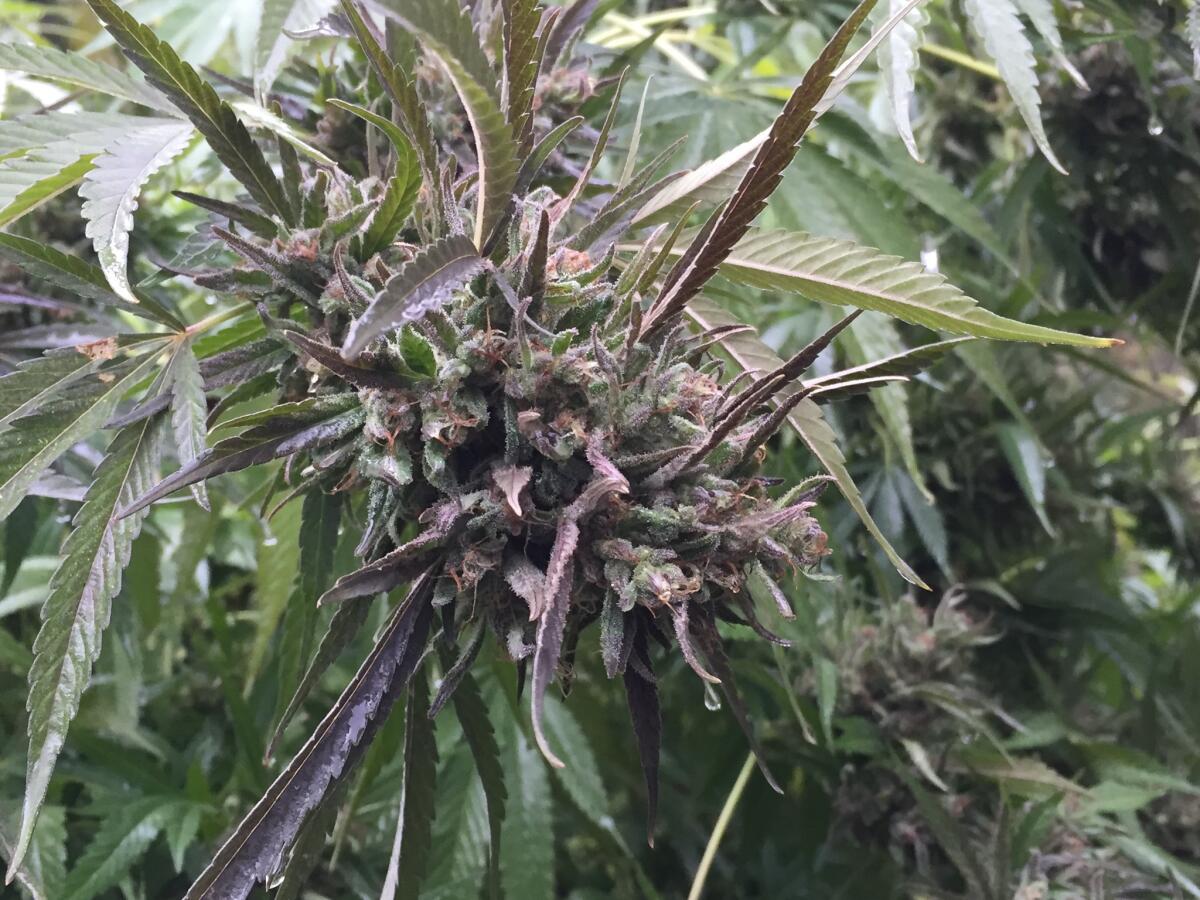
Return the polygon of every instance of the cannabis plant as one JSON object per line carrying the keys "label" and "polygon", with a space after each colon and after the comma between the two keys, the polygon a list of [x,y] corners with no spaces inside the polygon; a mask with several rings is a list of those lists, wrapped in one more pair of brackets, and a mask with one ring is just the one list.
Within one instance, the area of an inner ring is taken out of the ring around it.
{"label": "cannabis plant", "polygon": [[[26,796],[8,877],[19,874],[54,767],[93,667],[132,543],[153,504],[183,489],[207,505],[211,479],[251,467],[263,471],[262,489],[249,498],[267,519],[290,502],[303,504],[304,577],[285,635],[287,703],[272,748],[316,681],[366,621],[371,597],[402,590],[371,650],[332,708],[199,875],[188,898],[246,897],[256,884],[305,867],[345,784],[398,701],[405,702],[404,784],[388,891],[415,892],[430,839],[432,717],[453,705],[486,791],[493,896],[505,793],[496,740],[471,665],[489,640],[514,664],[538,748],[554,767],[569,766],[542,722],[550,682],[568,687],[580,648],[595,640],[607,676],[622,679],[645,780],[652,841],[662,734],[654,648],[676,649],[700,679],[720,690],[752,747],[756,744],[722,633],[744,627],[779,645],[768,621],[794,615],[780,584],[789,573],[813,571],[832,550],[812,508],[831,480],[881,541],[820,412],[822,402],[904,380],[957,343],[956,338],[817,378],[804,377],[826,346],[866,308],[953,335],[1099,347],[1112,342],[1001,318],[919,266],[841,241],[752,227],[805,136],[868,55],[919,0],[901,6],[847,56],[875,2],[861,2],[821,52],[769,130],[694,170],[670,172],[671,148],[641,166],[633,144],[619,168],[606,158],[625,76],[588,78],[564,89],[560,65],[596,4],[543,9],[528,0],[460,7],[457,0],[344,3],[315,30],[354,48],[344,67],[318,74],[320,147],[304,142],[288,96],[257,85],[272,109],[229,98],[112,0],[88,2],[145,81],[69,56],[29,53],[31,71],[88,74],[98,88],[158,113],[94,121],[92,143],[48,141],[19,204],[32,205],[80,179],[99,266],[31,239],[0,235],[0,253],[33,279],[115,313],[123,332],[43,354],[0,381],[0,514],[8,517],[72,446],[112,430],[53,579],[30,673]],[[194,129],[242,188],[235,198],[182,194],[211,216],[156,278],[133,284],[128,257],[131,217],[142,180],[191,146]],[[736,285],[776,288],[856,311],[784,361],[704,294],[717,276]],[[786,486],[770,475],[770,441],[785,425],[794,428],[828,475]],[[600,97],[608,104],[588,152],[571,146],[583,118],[549,119]],[[321,591],[342,534],[353,534],[360,564]],[[175,286],[211,295],[218,309],[188,325]],[[337,608],[316,649],[316,604]],[[280,136],[269,148],[250,134],[245,121]],[[180,464],[164,479],[156,474],[162,457]],[[887,547],[905,578],[921,580]]]}

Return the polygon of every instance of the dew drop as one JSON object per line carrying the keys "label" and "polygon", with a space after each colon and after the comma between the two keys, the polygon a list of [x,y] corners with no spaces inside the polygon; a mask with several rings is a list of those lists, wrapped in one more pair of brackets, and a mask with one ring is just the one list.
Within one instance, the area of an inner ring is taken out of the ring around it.
{"label": "dew drop", "polygon": [[1165,130],[1165,126],[1162,120],[1155,114],[1150,120],[1148,127],[1148,133],[1152,136],[1157,137],[1162,135]]}
{"label": "dew drop", "polygon": [[713,688],[711,684],[704,683],[704,704],[706,708],[711,711],[719,711],[722,706],[721,700]]}

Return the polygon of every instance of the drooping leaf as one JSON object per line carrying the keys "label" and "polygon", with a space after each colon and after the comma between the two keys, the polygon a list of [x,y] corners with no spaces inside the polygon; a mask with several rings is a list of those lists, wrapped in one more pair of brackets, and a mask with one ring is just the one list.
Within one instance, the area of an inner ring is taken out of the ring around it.
{"label": "drooping leaf", "polygon": [[174,314],[144,296],[139,296],[137,305],[131,304],[114,294],[102,270],[79,258],[33,240],[10,234],[0,234],[0,257],[12,262],[32,277],[43,279],[74,295],[104,305],[112,305],[144,318],[150,318],[173,329],[181,330],[185,327]]}
{"label": "drooping leaf", "polygon": [[187,148],[193,133],[192,126],[184,121],[137,129],[109,144],[93,162],[80,189],[80,195],[85,201],[81,212],[88,223],[86,233],[92,240],[101,266],[114,292],[131,302],[136,302],[127,273],[129,234],[133,227],[133,215],[138,206],[138,195],[147,180]]}
{"label": "drooping leaf", "polygon": [[233,110],[198,73],[148,27],[141,24],[112,0],[88,0],[89,4],[113,37],[130,58],[146,75],[149,81],[169,97],[192,122],[205,138],[215,154],[264,209],[291,224],[292,213],[281,186],[262,152]]}
{"label": "drooping leaf", "polygon": [[428,633],[431,611],[429,604],[432,580],[424,576],[393,614],[367,659],[308,741],[218,851],[188,891],[184,900],[244,900],[254,886],[279,868],[283,853],[293,843],[304,821],[343,772],[354,766],[385,720],[394,702],[401,696],[420,659]]}
{"label": "drooping leaf", "polygon": [[433,724],[428,715],[429,693],[428,681],[424,670],[417,670],[410,686],[405,718],[403,758],[404,768],[397,821],[391,856],[379,900],[417,900],[428,865],[432,847],[432,826],[436,811],[435,796],[438,756]]}
{"label": "drooping leaf", "polygon": [[642,333],[647,334],[682,312],[715,273],[747,231],[781,181],[784,171],[795,155],[798,145],[818,115],[818,105],[832,86],[836,68],[850,42],[875,4],[875,0],[864,0],[842,25],[811,66],[777,118],[731,198],[704,227],[667,275],[660,293],[645,318]]}
{"label": "drooping leaf", "polygon": [[390,0],[386,10],[417,36],[427,50],[447,72],[466,110],[476,147],[478,184],[473,243],[481,253],[509,207],[518,169],[517,152],[512,130],[505,120],[498,91],[498,77],[484,53],[473,27],[470,13],[455,0]]}
{"label": "drooping leaf", "polygon": [[1014,101],[1037,145],[1051,165],[1063,174],[1067,174],[1051,148],[1041,117],[1036,62],[1032,45],[1019,18],[1018,9],[1013,0],[964,0],[964,7],[973,27],[982,40],[988,53],[994,60]]}
{"label": "drooping leaf", "polygon": [[73,386],[69,394],[38,413],[13,421],[0,442],[0,520],[8,515],[42,473],[63,453],[76,443],[93,435],[107,423],[122,398],[145,378],[157,363],[152,353],[114,372],[99,371]]}
{"label": "drooping leaf", "polygon": [[[896,129],[911,156],[919,161],[921,157],[913,132],[911,118],[911,105],[915,90],[915,77],[919,67],[919,49],[928,20],[926,10],[918,9],[908,14],[900,24],[895,27],[879,46],[878,55],[882,84]],[[901,9],[905,4],[904,0],[888,0],[877,10],[885,17]]]}
{"label": "drooping leaf", "polygon": [[[920,587],[927,587],[895,550],[869,513],[858,488],[848,470],[836,436],[816,404],[808,399],[798,404],[788,417],[789,422],[829,474],[833,476],[847,502],[858,516],[893,565],[905,580]],[[723,339],[720,345],[742,369],[762,374],[775,370],[782,364],[782,360],[754,334],[738,333]],[[739,324],[718,305],[704,297],[697,297],[688,305],[687,315],[702,330]]]}
{"label": "drooping leaf", "polygon": [[462,235],[453,235],[427,246],[390,278],[365,311],[351,326],[341,353],[348,361],[356,358],[371,341],[383,334],[420,319],[446,302],[454,291],[459,289],[484,269],[485,263],[470,240]]}
{"label": "drooping leaf", "polygon": [[[183,340],[175,349],[167,366],[164,377],[165,387],[171,391],[171,420],[177,458],[183,466],[191,465],[204,454],[206,447],[206,422],[208,411],[203,377],[190,340]],[[192,484],[192,493],[198,503],[205,509],[209,508],[206,486],[202,483]]]}
{"label": "drooping leaf", "polygon": [[145,516],[116,519],[117,510],[153,482],[160,447],[159,420],[148,419],[117,434],[99,468],[64,547],[62,563],[50,580],[50,592],[42,611],[43,624],[34,645],[35,659],[29,674],[30,690],[28,700],[30,740],[21,826],[9,873],[13,872],[25,854],[58,757],[99,653],[102,635],[109,622],[112,598],[120,591],[122,573]]}
{"label": "drooping leaf", "polygon": [[7,43],[0,45],[0,70],[16,71],[61,82],[90,91],[98,91],[171,114],[177,114],[178,110],[164,95],[135,76],[110,66],[75,53],[69,53],[48,45],[38,46]]}
{"label": "drooping leaf", "polygon": [[280,457],[328,445],[352,433],[361,425],[364,415],[355,394],[342,394],[326,398],[316,398],[269,411],[260,424],[255,424],[239,435],[220,441],[195,462],[177,471],[134,500],[121,514],[129,515],[140,510],[180,488],[194,484],[220,474],[236,471]]}
{"label": "drooping leaf", "polygon": [[923,267],[851,242],[791,232],[751,230],[723,261],[720,272],[735,282],[765,289],[795,292],[820,302],[882,312],[906,322],[950,333],[1001,340],[1093,347],[1109,347],[1118,341],[1075,334],[1008,319],[986,310],[939,275],[926,271]]}
{"label": "drooping leaf", "polygon": [[783,794],[782,789],[766,765],[766,760],[736,681],[732,667],[710,612],[703,607],[699,607],[704,617],[697,631],[696,636],[709,667],[716,673],[719,680],[719,688],[752,750],[761,774],[776,793]]}
{"label": "drooping leaf", "polygon": [[[544,707],[546,692],[558,666],[573,583],[573,562],[564,566],[556,582],[556,589],[553,594],[547,593],[538,623],[531,690],[531,712],[534,735],[538,748],[552,767],[562,768],[566,765],[550,748],[544,729]],[[556,545],[560,545],[560,540],[556,537]]]}
{"label": "drooping leaf", "polygon": [[574,578],[574,556],[580,533],[580,521],[592,512],[601,501],[612,494],[627,494],[630,488],[628,480],[613,464],[592,447],[588,449],[588,459],[593,468],[593,475],[584,489],[560,515],[542,590],[543,597],[536,615],[538,619],[531,691],[532,725],[536,743],[548,762],[555,768],[563,768],[564,764],[552,751],[543,728],[543,707],[546,691],[559,663]]}

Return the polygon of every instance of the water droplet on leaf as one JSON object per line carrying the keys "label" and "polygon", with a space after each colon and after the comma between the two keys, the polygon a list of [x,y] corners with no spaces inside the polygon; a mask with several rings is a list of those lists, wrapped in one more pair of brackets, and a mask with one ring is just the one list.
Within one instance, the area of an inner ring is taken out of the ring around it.
{"label": "water droplet on leaf", "polygon": [[704,703],[707,710],[714,711],[719,711],[722,706],[721,699],[710,684],[704,683]]}

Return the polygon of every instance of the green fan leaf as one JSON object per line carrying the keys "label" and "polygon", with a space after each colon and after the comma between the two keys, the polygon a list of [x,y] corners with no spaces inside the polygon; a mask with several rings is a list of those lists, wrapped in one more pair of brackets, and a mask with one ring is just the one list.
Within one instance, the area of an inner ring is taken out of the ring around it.
{"label": "green fan leaf", "polygon": [[[56,900],[62,896],[62,888],[66,880],[67,837],[65,807],[47,804],[42,807],[29,849],[12,879],[26,891],[35,900]],[[0,851],[6,862],[11,859],[15,842],[8,833],[7,823],[0,821]]]}
{"label": "green fan leaf", "polygon": [[[870,397],[879,417],[900,453],[901,458],[913,481],[928,499],[932,499],[922,477],[915,453],[907,392],[901,384],[888,384],[870,392]],[[883,316],[868,314],[857,318],[843,334],[842,344],[851,360],[857,364],[859,369],[868,369],[870,362],[885,357],[894,360],[899,356],[903,358],[902,344],[892,322]],[[878,377],[879,372],[869,374],[857,374],[858,378]],[[942,352],[950,348],[942,342]],[[935,357],[941,354],[931,350]]]}
{"label": "green fan leaf", "polygon": [[[167,365],[163,388],[171,392],[171,420],[177,457],[184,466],[192,464],[203,455],[206,449],[206,422],[208,411],[203,379],[190,339],[185,339],[177,345]],[[210,508],[204,483],[192,484],[192,495],[205,510]]]}
{"label": "green fan leaf", "polygon": [[1186,28],[1188,39],[1193,51],[1195,77],[1200,80],[1200,4],[1194,3],[1188,13]]}
{"label": "green fan leaf", "polygon": [[377,337],[420,319],[446,302],[454,291],[461,288],[472,278],[484,270],[486,263],[479,255],[474,244],[463,235],[453,235],[427,246],[388,281],[361,316],[351,326],[342,349],[343,357],[352,361]]}
{"label": "green fan leaf", "polygon": [[[915,77],[919,67],[919,49],[928,20],[928,15],[922,8],[908,14],[879,45],[878,58],[883,87],[897,132],[912,157],[917,160],[921,159],[912,127],[910,109],[915,90]],[[902,9],[907,4],[902,0],[887,0],[878,10],[885,17]]]}
{"label": "green fan leaf", "polygon": [[0,520],[8,516],[40,475],[63,453],[76,443],[90,437],[102,428],[112,416],[120,400],[147,377],[157,363],[152,352],[132,365],[124,365],[112,371],[100,371],[72,387],[72,392],[35,414],[13,421],[0,444]]}
{"label": "green fan leaf", "polygon": [[261,96],[269,91],[286,60],[293,43],[288,33],[297,31],[318,22],[336,6],[336,0],[264,0],[257,30],[255,54],[255,88]]}
{"label": "green fan leaf", "polygon": [[997,435],[1002,449],[1026,498],[1035,512],[1040,523],[1050,537],[1056,537],[1057,533],[1049,519],[1046,508],[1046,478],[1047,462],[1046,453],[1039,444],[1034,434],[1021,424],[1014,422],[997,426]]}
{"label": "green fan leaf", "polygon": [[964,7],[973,27],[982,40],[988,53],[994,60],[1015,103],[1040,150],[1055,169],[1066,175],[1066,170],[1059,161],[1051,148],[1041,117],[1036,64],[1032,45],[1019,18],[1019,11],[1013,0],[964,0]]}
{"label": "green fan leaf", "polygon": [[1051,48],[1059,64],[1083,91],[1089,89],[1086,81],[1065,54],[1063,41],[1054,7],[1053,0],[1016,0],[1018,7],[1026,15],[1037,31]]}
{"label": "green fan leaf", "polygon": [[428,865],[432,849],[432,826],[436,811],[436,785],[438,753],[433,724],[429,717],[429,685],[424,670],[419,670],[414,676],[410,687],[405,719],[403,759],[404,767],[397,823],[390,861],[380,896],[381,900],[417,900]]}
{"label": "green fan leaf", "polygon": [[497,89],[499,80],[481,46],[472,24],[470,13],[455,0],[393,0],[387,10],[416,36],[447,72],[466,110],[476,147],[478,180],[474,238],[475,247],[483,252],[496,226],[507,213],[518,170],[517,152],[512,130],[505,119]]}
{"label": "green fan leaf", "polygon": [[247,682],[255,682],[263,670],[263,664],[278,635],[281,621],[295,592],[293,588],[301,561],[299,538],[301,519],[301,504],[292,502],[279,509],[266,524],[258,544],[256,558],[256,585],[254,593],[255,633],[245,661],[244,676]]}
{"label": "green fan leaf", "polygon": [[532,117],[535,89],[540,61],[537,55],[539,41],[538,32],[541,17],[537,0],[504,0],[502,5],[505,79],[505,112],[515,140],[523,153],[528,151],[533,138]]}
{"label": "green fan leaf", "polygon": [[377,127],[389,138],[395,152],[394,169],[383,197],[363,238],[360,258],[366,260],[386,247],[402,229],[415,204],[422,182],[422,177],[416,153],[411,143],[400,128],[390,121],[360,106],[332,99],[330,104],[350,112]]}
{"label": "green fan leaf", "polygon": [[645,336],[683,312],[687,305],[713,276],[735,246],[744,236],[782,180],[783,172],[794,158],[800,142],[820,114],[819,106],[833,87],[838,65],[850,42],[875,5],[875,0],[863,0],[837,31],[808,70],[776,119],[729,200],[704,226],[664,279],[662,290],[645,317],[642,332]]}
{"label": "green fan leaf", "polygon": [[[137,498],[121,515],[131,515],[176,490],[218,475],[254,466],[282,456],[331,444],[353,433],[362,423],[364,415],[356,394],[342,394],[331,397],[312,399],[272,409],[258,416],[263,421],[248,428],[240,434],[219,442],[196,461],[174,473]],[[236,420],[224,427],[238,424]]]}
{"label": "green fan leaf", "polygon": [[112,0],[88,0],[89,4],[116,41],[153,84],[161,90],[183,111],[205,138],[216,155],[262,207],[290,224],[292,213],[282,188],[262,152],[233,110],[200,75],[167,44],[157,38],[152,29],[139,23]]}
{"label": "green fan leaf", "polygon": [[66,884],[63,896],[69,900],[89,900],[118,885],[169,823],[184,816],[192,806],[187,802],[152,796],[138,800],[115,811],[103,819],[99,829],[83,854],[75,863]]}
{"label": "green fan leaf", "polygon": [[878,311],[909,323],[948,333],[1001,340],[1109,348],[1119,341],[1070,333],[1004,318],[981,307],[938,274],[927,272],[923,267],[851,242],[794,232],[751,230],[723,261],[720,274],[738,283],[770,290],[790,291],[820,302]]}
{"label": "green fan leaf", "polygon": [[80,145],[71,140],[34,151],[26,155],[0,163],[0,227],[8,225],[79,183],[92,167],[96,153],[82,152]]}
{"label": "green fan leaf", "polygon": [[554,823],[551,790],[546,764],[537,749],[526,739],[514,715],[508,719],[504,744],[504,767],[514,799],[506,819],[506,839],[501,854],[501,869],[505,896],[521,900],[551,900],[555,897],[554,856]]}
{"label": "green fan leaf", "polygon": [[37,77],[61,82],[90,91],[97,91],[171,114],[177,114],[178,110],[164,95],[139,78],[103,63],[92,60],[78,54],[65,52],[50,46],[38,46],[3,43],[0,47],[0,70],[18,71]]}
{"label": "green fan leaf", "polygon": [[354,0],[341,0],[343,10],[357,39],[373,70],[399,113],[409,138],[418,151],[425,178],[432,188],[437,182],[437,150],[424,105],[417,90],[415,75],[390,57],[381,45],[373,27],[368,22]]}
{"label": "green fan leaf", "polygon": [[48,352],[45,356],[26,362],[15,371],[0,379],[0,428],[16,419],[33,413],[44,403],[58,394],[71,384],[98,368],[102,361],[71,348]]}
{"label": "green fan leaf", "polygon": [[85,201],[81,212],[88,223],[86,233],[92,240],[101,266],[114,292],[130,302],[136,302],[127,272],[129,234],[133,227],[133,214],[138,205],[138,195],[148,179],[186,149],[193,134],[193,128],[187,122],[174,122],[135,130],[108,145],[100,156],[95,158],[80,190],[80,195]]}
{"label": "green fan leaf", "polygon": [[455,711],[472,754],[485,793],[490,841],[488,876],[488,890],[490,898],[498,898],[500,893],[500,869],[502,828],[506,813],[507,794],[496,735],[477,683],[469,672],[463,675],[453,695]]}
{"label": "green fan leaf", "polygon": [[285,730],[299,710],[321,677],[353,640],[366,620],[370,607],[368,602],[339,604],[313,658],[304,672],[279,720],[266,751],[267,758],[273,757]]}
{"label": "green fan leaf", "polygon": [[[835,481],[849,504],[899,573],[909,582],[921,587],[928,587],[894,549],[868,511],[858,488],[848,470],[835,434],[814,402],[806,400],[800,403],[788,417],[788,421]],[[723,339],[721,345],[737,364],[745,370],[761,373],[775,371],[783,361],[753,333],[738,333]],[[719,306],[706,298],[694,298],[687,310],[688,317],[701,329],[740,324]]]}
{"label": "green fan leaf", "polygon": [[114,306],[144,318],[150,318],[174,330],[182,331],[185,327],[174,314],[144,295],[138,294],[138,303],[132,304],[113,293],[104,273],[100,268],[76,257],[30,239],[8,234],[0,234],[0,257],[12,262],[32,277],[42,279],[75,295],[103,305]]}
{"label": "green fan leaf", "polygon": [[112,598],[120,591],[122,573],[145,516],[117,520],[117,510],[153,483],[160,449],[160,421],[153,417],[124,430],[115,437],[97,471],[65,545],[62,563],[50,580],[50,592],[42,611],[43,624],[34,645],[35,659],[29,674],[29,748],[25,793],[19,839],[9,869],[10,877],[25,855],[53,770],[101,647],[101,637],[110,619]]}

